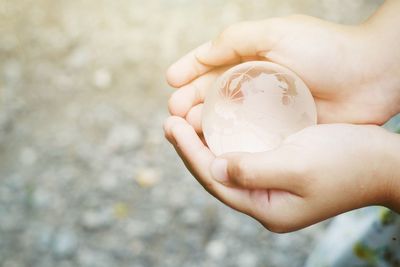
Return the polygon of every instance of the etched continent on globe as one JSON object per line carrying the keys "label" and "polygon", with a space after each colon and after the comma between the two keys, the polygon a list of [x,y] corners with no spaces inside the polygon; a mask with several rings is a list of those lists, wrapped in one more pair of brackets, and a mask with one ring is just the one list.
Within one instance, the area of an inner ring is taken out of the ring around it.
{"label": "etched continent on globe", "polygon": [[306,127],[316,124],[317,116],[315,102],[309,90],[302,80],[293,72],[279,65],[263,61],[250,61],[233,67],[221,75],[212,88],[208,91],[204,103],[202,118],[202,127],[205,139],[212,152],[217,156],[229,152],[260,152],[270,150],[278,147],[284,138]]}

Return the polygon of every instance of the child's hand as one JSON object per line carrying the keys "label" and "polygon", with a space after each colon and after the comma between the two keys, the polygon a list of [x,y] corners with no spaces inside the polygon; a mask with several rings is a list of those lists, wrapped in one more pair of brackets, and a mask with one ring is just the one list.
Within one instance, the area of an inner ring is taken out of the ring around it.
{"label": "child's hand", "polygon": [[[359,26],[344,26],[305,16],[293,16],[285,18],[277,18],[261,21],[239,23],[228,28],[214,41],[203,45],[189,53],[169,68],[166,78],[173,87],[182,87],[170,98],[169,107],[172,115],[184,117],[200,132],[199,118],[205,91],[209,89],[222,67],[248,60],[268,60],[286,66],[298,74],[309,87],[316,101],[319,123],[331,123],[336,122],[381,124],[400,111],[400,54],[392,51],[398,51],[400,40],[397,36],[383,31],[376,23],[369,22]],[[397,29],[392,23],[391,28]]]}
{"label": "child's hand", "polygon": [[345,124],[320,125],[308,128],[288,138],[281,147],[273,151],[253,154],[245,153],[226,154],[217,159],[202,141],[201,112],[204,96],[220,73],[233,64],[248,60],[269,60],[290,68],[300,76],[309,87],[316,101],[319,123],[333,123],[337,122],[381,124],[400,111],[400,55],[397,51],[400,44],[400,20],[397,15],[400,8],[400,0],[387,0],[382,8],[366,23],[360,26],[343,26],[304,16],[271,19],[265,21],[241,23],[228,28],[213,42],[200,46],[170,67],[167,76],[170,85],[181,88],[170,97],[169,107],[172,117],[168,118],[164,126],[167,139],[172,143],[187,167],[207,191],[231,207],[251,216],[273,231],[284,232],[295,230],[343,212],[368,205],[379,204],[400,211],[400,175],[398,170],[400,145],[399,137],[375,126],[357,126]]}
{"label": "child's hand", "polygon": [[347,124],[326,124],[307,128],[290,137],[276,150],[260,153],[231,153],[223,155],[217,159],[203,143],[187,121],[179,117],[172,116],[165,123],[166,138],[172,143],[187,167],[206,190],[229,206],[253,217],[269,229],[276,232],[285,232],[299,229],[346,211],[370,205],[385,205],[400,212],[400,181],[399,177],[400,149],[400,137],[377,126],[358,126]]}

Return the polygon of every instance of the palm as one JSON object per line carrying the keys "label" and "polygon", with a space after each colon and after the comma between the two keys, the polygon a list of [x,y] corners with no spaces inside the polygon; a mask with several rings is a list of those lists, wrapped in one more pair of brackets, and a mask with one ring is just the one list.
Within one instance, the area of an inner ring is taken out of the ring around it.
{"label": "palm", "polygon": [[[381,88],[377,88],[375,78],[384,72],[374,60],[368,49],[359,49],[367,45],[363,44],[362,35],[355,28],[334,24],[309,17],[301,16],[296,16],[290,19],[282,19],[273,29],[269,29],[270,34],[277,36],[278,41],[273,46],[271,50],[263,55],[269,60],[285,66],[296,72],[308,85],[315,99],[317,105],[319,122],[326,123],[338,122],[357,123],[367,123],[380,124],[387,120],[392,114],[388,114],[387,109],[388,104]],[[365,62],[364,58],[369,58],[369,62]],[[284,32],[284,37],[279,36]]]}
{"label": "palm", "polygon": [[[387,140],[394,137],[378,126],[342,124],[326,124],[309,127],[287,138],[280,147],[272,151],[257,153],[231,153],[221,156],[229,159],[235,170],[235,174],[229,174],[229,181],[221,183],[216,181],[209,171],[215,157],[207,147],[200,141],[199,137],[188,123],[180,117],[171,116],[166,122],[165,127],[166,136],[174,146],[187,167],[206,190],[229,206],[255,218],[268,228],[280,232],[293,231],[343,212],[367,205],[386,204],[385,195],[387,183],[377,178],[374,170],[382,168],[392,170],[394,166],[384,149],[382,153],[382,140]],[[390,173],[380,173],[381,177],[388,177]],[[367,188],[374,188],[373,192],[364,189]]]}
{"label": "palm", "polygon": [[[341,122],[361,124],[382,124],[395,114],[395,110],[390,108],[398,105],[399,97],[382,90],[383,84],[376,78],[385,76],[385,70],[380,69],[382,59],[371,54],[372,49],[365,44],[364,35],[359,28],[339,25],[304,16],[293,17],[272,19],[260,22],[248,22],[227,29],[215,43],[220,46],[219,51],[200,56],[196,55],[196,49],[187,55],[171,68],[168,74],[168,80],[174,86],[188,88],[192,87],[196,101],[182,97],[177,97],[178,101],[171,100],[170,107],[172,114],[181,116],[193,113],[197,119],[192,118],[194,122],[198,121],[201,107],[196,105],[203,103],[205,92],[210,89],[212,83],[220,72],[222,67],[248,60],[268,60],[286,66],[298,74],[309,87],[314,97],[317,107],[319,123],[328,123]],[[244,44],[241,34],[248,31],[250,35]],[[369,58],[367,64],[364,58]]]}

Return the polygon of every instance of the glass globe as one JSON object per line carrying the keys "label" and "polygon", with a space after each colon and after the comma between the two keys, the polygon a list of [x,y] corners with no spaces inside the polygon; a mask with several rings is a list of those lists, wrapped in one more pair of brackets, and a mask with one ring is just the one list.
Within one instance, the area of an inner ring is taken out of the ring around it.
{"label": "glass globe", "polygon": [[216,81],[212,89],[208,91],[204,102],[202,118],[202,127],[205,139],[210,150],[217,156],[228,152],[259,152],[271,150],[279,146],[286,137],[304,128],[316,124],[317,116],[315,102],[309,90],[303,81],[294,73],[288,69],[274,63],[261,61],[250,61],[235,66],[223,73]]}

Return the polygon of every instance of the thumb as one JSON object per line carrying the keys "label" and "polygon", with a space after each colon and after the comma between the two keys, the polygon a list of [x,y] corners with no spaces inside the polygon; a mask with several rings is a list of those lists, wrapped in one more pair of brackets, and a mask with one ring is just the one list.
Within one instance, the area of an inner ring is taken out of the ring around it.
{"label": "thumb", "polygon": [[211,172],[214,179],[224,184],[228,184],[249,189],[276,189],[291,192],[300,195],[304,186],[303,179],[306,175],[306,161],[298,159],[301,157],[286,147],[281,147],[275,150],[259,153],[231,153],[225,154],[215,159],[211,165]]}
{"label": "thumb", "polygon": [[214,41],[211,41],[206,44],[199,47],[196,52],[196,57],[198,61],[205,65],[218,66],[233,64],[246,60],[256,59],[269,51],[272,43],[272,36],[269,29],[271,20],[266,20],[262,21],[253,21],[241,22],[233,25],[224,30]]}

